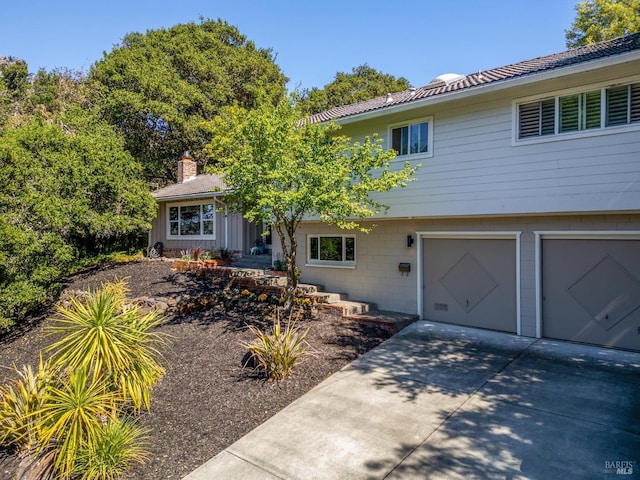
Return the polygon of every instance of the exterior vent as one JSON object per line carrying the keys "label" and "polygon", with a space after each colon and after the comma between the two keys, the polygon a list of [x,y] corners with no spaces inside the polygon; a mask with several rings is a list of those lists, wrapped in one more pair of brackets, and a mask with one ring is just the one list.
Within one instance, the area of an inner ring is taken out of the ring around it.
{"label": "exterior vent", "polygon": [[448,73],[437,76],[431,82],[427,85],[431,87],[446,86],[457,81],[458,81],[463,79],[467,77],[464,75],[452,73]]}

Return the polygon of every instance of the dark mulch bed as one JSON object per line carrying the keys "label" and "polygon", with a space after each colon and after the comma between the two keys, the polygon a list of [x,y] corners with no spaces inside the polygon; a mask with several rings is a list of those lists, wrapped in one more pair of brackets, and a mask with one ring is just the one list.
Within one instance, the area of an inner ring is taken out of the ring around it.
{"label": "dark mulch bed", "polygon": [[[167,374],[154,388],[151,411],[143,415],[143,423],[152,430],[149,445],[152,457],[146,465],[137,468],[126,478],[134,480],[157,480],[180,479],[351,361],[388,338],[389,334],[376,327],[344,321],[320,314],[307,321],[311,328],[308,339],[312,352],[294,370],[292,377],[278,383],[267,382],[242,365],[246,350],[240,344],[253,338],[245,326],[250,323],[265,325],[263,315],[249,304],[226,309],[219,305],[199,312],[171,316],[160,330],[172,337],[170,347],[166,353]],[[76,289],[97,288],[103,282],[127,278],[132,297],[177,297],[207,295],[220,286],[209,279],[172,271],[170,262],[154,261],[115,265],[79,274],[70,280],[68,288]],[[36,364],[38,351],[51,342],[43,333],[50,310],[17,333],[0,338],[0,366]],[[0,478],[13,478],[17,465],[17,458],[8,451],[0,452]],[[15,375],[9,370],[0,369],[0,383],[4,383]]]}

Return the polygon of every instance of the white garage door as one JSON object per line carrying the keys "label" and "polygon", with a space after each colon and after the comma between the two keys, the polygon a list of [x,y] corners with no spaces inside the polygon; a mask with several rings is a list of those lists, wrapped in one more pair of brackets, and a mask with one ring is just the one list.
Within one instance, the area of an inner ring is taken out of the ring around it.
{"label": "white garage door", "polygon": [[640,350],[640,240],[565,239],[542,239],[542,334],[546,337],[627,349]]}
{"label": "white garage door", "polygon": [[423,318],[430,320],[515,333],[517,329],[516,302],[516,241],[511,239],[424,238],[423,243],[424,275]]}

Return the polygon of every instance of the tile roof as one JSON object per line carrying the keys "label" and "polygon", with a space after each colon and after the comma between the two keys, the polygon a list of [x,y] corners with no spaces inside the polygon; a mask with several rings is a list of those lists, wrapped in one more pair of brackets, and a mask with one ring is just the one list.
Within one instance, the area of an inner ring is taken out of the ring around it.
{"label": "tile roof", "polygon": [[217,175],[203,174],[195,177],[182,183],[176,183],[152,192],[152,195],[158,200],[168,199],[187,198],[191,196],[209,193],[213,194],[225,190],[227,188],[221,176]]}
{"label": "tile roof", "polygon": [[338,107],[310,116],[307,121],[313,123],[334,120],[399,105],[448,93],[466,90],[500,81],[504,81],[601,59],[634,51],[640,49],[640,32],[630,35],[595,44],[568,50],[563,52],[545,56],[485,71],[476,72],[449,83],[441,82],[432,82],[425,86],[387,95],[362,102]]}

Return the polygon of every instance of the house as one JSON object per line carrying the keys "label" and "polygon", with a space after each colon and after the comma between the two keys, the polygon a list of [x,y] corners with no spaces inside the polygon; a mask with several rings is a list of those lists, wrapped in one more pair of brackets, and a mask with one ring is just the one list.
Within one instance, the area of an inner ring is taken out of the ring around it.
{"label": "house", "polygon": [[152,193],[158,204],[158,211],[149,234],[149,248],[161,242],[164,256],[179,257],[181,251],[196,247],[215,252],[225,250],[229,253],[236,256],[248,255],[264,231],[263,226],[246,221],[241,214],[230,211],[229,205],[225,203],[226,186],[219,175],[197,174],[197,164],[186,151],[177,167],[177,183],[164,187]]}
{"label": "house", "polygon": [[378,226],[369,234],[340,230],[312,220],[304,222],[299,231],[298,265],[304,282],[325,285],[328,290],[346,292],[352,299],[375,302],[380,309],[416,314],[423,319],[508,332],[531,337],[545,337],[640,351],[640,33],[629,36],[468,75],[444,74],[423,87],[329,110],[311,117],[315,123],[333,120],[342,126],[341,133],[358,140],[377,132],[399,154],[394,162],[422,164],[413,184],[375,197],[391,208],[371,221]]}

